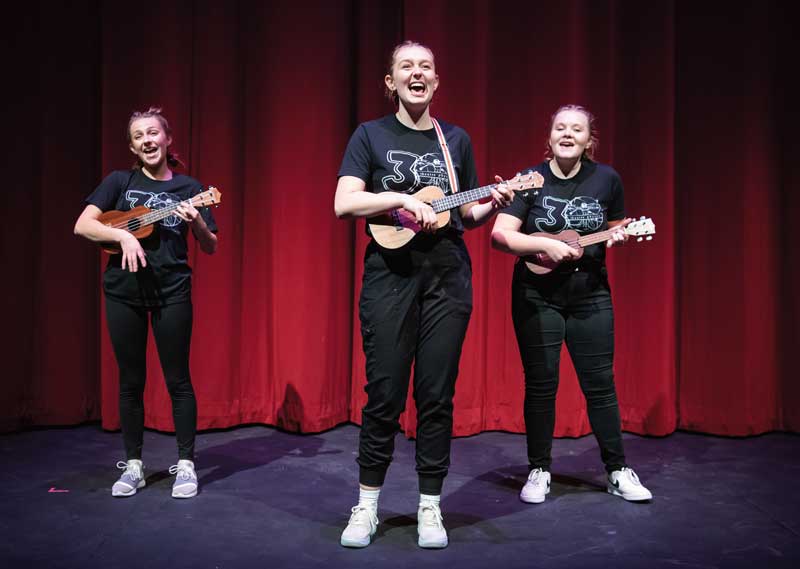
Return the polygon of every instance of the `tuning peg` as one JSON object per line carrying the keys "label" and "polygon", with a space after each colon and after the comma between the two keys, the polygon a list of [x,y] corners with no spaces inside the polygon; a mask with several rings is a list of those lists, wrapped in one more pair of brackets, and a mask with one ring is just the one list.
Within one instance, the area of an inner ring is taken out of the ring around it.
{"label": "tuning peg", "polygon": [[653,239],[652,236],[648,236],[646,239],[647,241],[651,241]]}
{"label": "tuning peg", "polygon": [[641,216],[639,219],[641,220],[645,220],[645,216]]}
{"label": "tuning peg", "polygon": [[642,240],[642,237],[638,237],[636,241],[639,242],[643,241]]}

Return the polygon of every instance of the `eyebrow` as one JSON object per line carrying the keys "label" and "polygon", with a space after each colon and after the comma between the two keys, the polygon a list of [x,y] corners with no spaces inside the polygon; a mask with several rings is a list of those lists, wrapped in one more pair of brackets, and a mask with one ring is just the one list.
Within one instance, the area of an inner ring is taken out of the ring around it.
{"label": "eyebrow", "polygon": [[[405,58],[399,61],[398,60],[398,64],[405,63],[414,63],[415,60],[408,58]],[[433,61],[429,59],[425,58],[426,59],[422,59],[416,60],[416,61],[420,63],[433,63]]]}

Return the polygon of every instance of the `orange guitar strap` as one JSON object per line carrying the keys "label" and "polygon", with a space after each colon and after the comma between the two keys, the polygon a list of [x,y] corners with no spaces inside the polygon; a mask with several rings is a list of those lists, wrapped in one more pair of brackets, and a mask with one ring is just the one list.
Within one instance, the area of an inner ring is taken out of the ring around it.
{"label": "orange guitar strap", "polygon": [[435,118],[431,117],[431,120],[434,126],[446,165],[452,193],[457,193],[459,190],[458,180],[456,176],[452,160],[446,140],[442,130],[438,122]]}

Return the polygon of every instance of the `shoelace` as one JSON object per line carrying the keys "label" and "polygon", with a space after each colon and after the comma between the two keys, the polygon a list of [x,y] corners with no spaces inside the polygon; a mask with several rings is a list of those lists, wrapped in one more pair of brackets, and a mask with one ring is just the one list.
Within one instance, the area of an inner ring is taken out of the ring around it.
{"label": "shoelace", "polygon": [[193,478],[193,474],[192,470],[189,466],[181,465],[174,465],[169,468],[169,474],[176,474],[178,479],[185,480],[190,480]]}
{"label": "shoelace", "polygon": [[538,484],[539,483],[543,473],[542,469],[537,468],[537,469],[532,470],[530,474],[529,475],[528,480],[534,484]]}
{"label": "shoelace", "polygon": [[117,469],[123,470],[123,475],[128,474],[135,479],[142,478],[142,473],[140,468],[136,466],[132,465],[127,462],[123,461],[118,461],[116,465]]}
{"label": "shoelace", "polygon": [[443,518],[439,506],[434,504],[426,504],[420,506],[420,517],[423,525],[428,526],[432,526],[438,529],[443,529]]}
{"label": "shoelace", "polygon": [[357,505],[351,508],[351,516],[348,524],[370,526],[370,523],[377,525],[377,515],[369,508],[361,505]]}
{"label": "shoelace", "polygon": [[637,475],[631,468],[627,467],[626,467],[622,469],[625,474],[626,472],[629,478],[634,484],[641,485],[641,483]]}

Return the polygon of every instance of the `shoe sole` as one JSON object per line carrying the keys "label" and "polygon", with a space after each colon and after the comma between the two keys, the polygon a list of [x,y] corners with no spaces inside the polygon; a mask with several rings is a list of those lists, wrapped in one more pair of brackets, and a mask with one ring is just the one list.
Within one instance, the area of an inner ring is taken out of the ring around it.
{"label": "shoe sole", "polygon": [[443,542],[425,542],[420,539],[418,541],[418,547],[426,549],[442,549],[448,547],[448,541]]}
{"label": "shoe sole", "polygon": [[368,546],[371,542],[371,537],[364,542],[359,541],[347,540],[343,538],[340,541],[341,546],[349,548],[363,548]]}
{"label": "shoe sole", "polygon": [[132,496],[136,494],[138,489],[144,488],[145,482],[143,478],[138,485],[127,492],[115,491],[112,487],[112,497],[128,497]]}
{"label": "shoe sole", "polygon": [[547,489],[541,499],[525,499],[521,493],[519,497],[522,502],[532,504],[536,504],[543,503],[545,500],[545,496],[550,493],[550,488],[547,488]]}
{"label": "shoe sole", "polygon": [[196,488],[193,492],[187,493],[176,492],[174,491],[172,492],[172,496],[173,498],[182,499],[191,498],[196,496],[197,494],[197,490]]}
{"label": "shoe sole", "polygon": [[627,501],[634,502],[644,502],[652,500],[652,494],[646,495],[645,494],[637,496],[626,496],[615,488],[607,487],[607,491],[608,493],[621,498]]}

